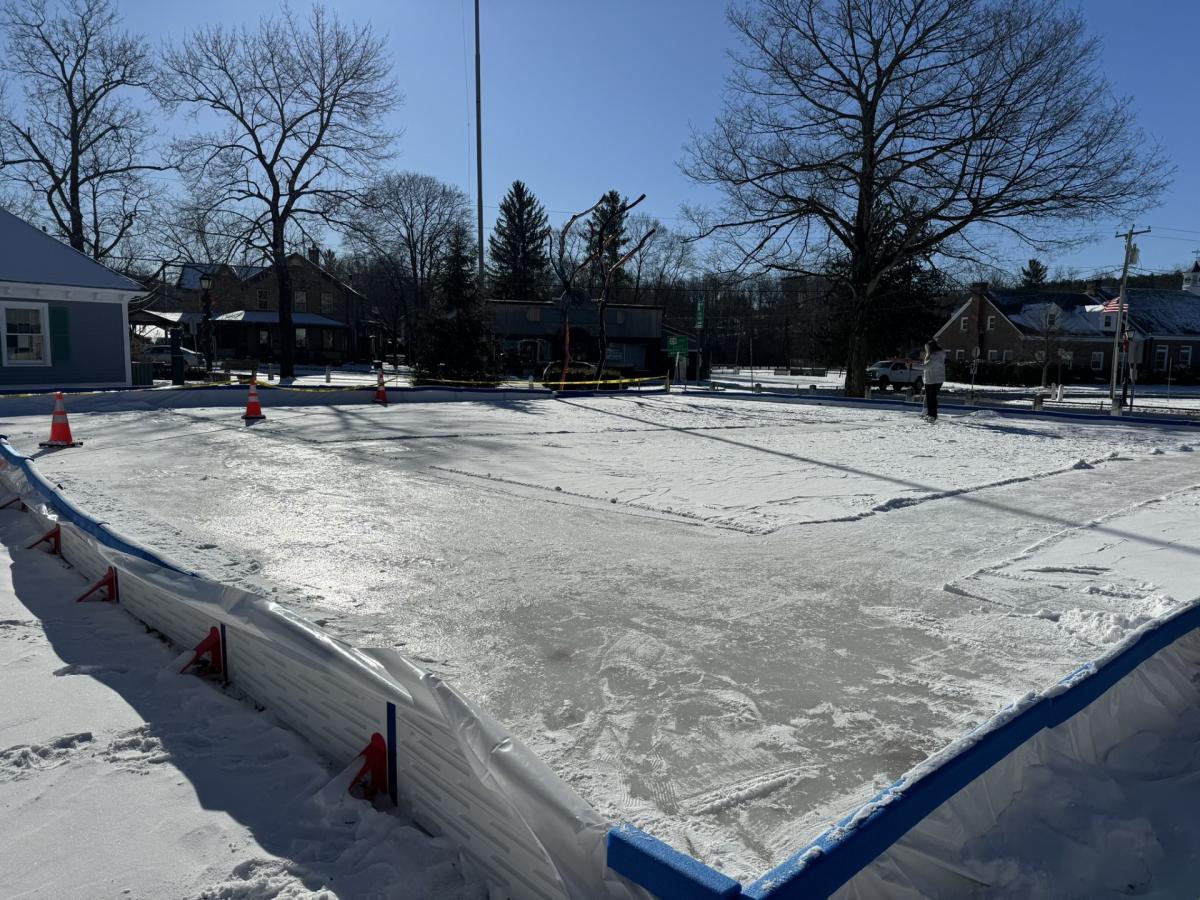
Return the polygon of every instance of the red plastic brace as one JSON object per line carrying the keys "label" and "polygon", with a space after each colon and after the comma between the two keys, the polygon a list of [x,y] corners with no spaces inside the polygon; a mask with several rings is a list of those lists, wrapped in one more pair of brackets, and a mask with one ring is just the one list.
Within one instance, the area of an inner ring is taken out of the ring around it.
{"label": "red plastic brace", "polygon": [[181,675],[199,662],[206,654],[209,658],[209,666],[206,674],[222,674],[221,649],[221,641],[219,629],[215,626],[210,629],[209,634],[197,645],[190,661],[180,670]]}
{"label": "red plastic brace", "polygon": [[25,549],[33,549],[45,542],[51,543],[51,552],[55,554],[61,555],[61,532],[60,527],[57,523],[53,528]]}
{"label": "red plastic brace", "polygon": [[94,594],[102,589],[106,589],[106,594],[99,600],[110,602],[118,602],[118,595],[117,574],[115,569],[110,566],[104,575],[74,602],[83,602],[87,600]]}
{"label": "red plastic brace", "polygon": [[19,502],[21,511],[25,511],[26,507],[21,496],[16,496],[2,505],[0,505],[0,510],[5,509]]}
{"label": "red plastic brace", "polygon": [[373,733],[367,746],[359,755],[364,761],[362,766],[350,784],[348,789],[352,794],[357,787],[362,787],[362,796],[370,801],[378,794],[388,792],[388,778],[387,749],[385,740],[381,734],[377,732]]}

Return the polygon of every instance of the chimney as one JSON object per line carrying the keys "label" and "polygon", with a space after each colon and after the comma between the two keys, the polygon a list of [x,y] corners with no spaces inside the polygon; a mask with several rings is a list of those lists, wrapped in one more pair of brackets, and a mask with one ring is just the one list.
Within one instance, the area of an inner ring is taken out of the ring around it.
{"label": "chimney", "polygon": [[1098,294],[1102,283],[1098,280],[1090,280],[1085,283],[1085,293],[1088,295],[1094,296]]}
{"label": "chimney", "polygon": [[311,263],[320,266],[321,253],[320,248],[313,243],[308,250],[308,258]]}
{"label": "chimney", "polygon": [[970,292],[972,296],[986,297],[989,285],[989,283],[985,281],[981,281],[979,282],[974,282],[969,285]]}

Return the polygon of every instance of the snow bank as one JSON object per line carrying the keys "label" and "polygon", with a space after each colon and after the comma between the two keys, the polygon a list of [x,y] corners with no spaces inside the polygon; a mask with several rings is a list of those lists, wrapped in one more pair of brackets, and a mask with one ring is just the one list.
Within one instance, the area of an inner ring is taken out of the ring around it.
{"label": "snow bank", "polygon": [[182,648],[194,647],[215,629],[220,635],[224,676],[330,759],[349,766],[376,734],[386,738],[389,792],[392,801],[430,832],[446,838],[497,892],[510,898],[631,898],[645,895],[606,869],[604,839],[610,825],[559,780],[536,756],[445,682],[393,651],[360,651],[333,639],[319,628],[261,597],[187,573],[150,551],[124,539],[76,508],[5,442],[0,442],[0,479],[23,498],[31,514],[47,528],[59,527],[62,556],[90,581],[101,578],[110,568],[116,571],[120,606]]}

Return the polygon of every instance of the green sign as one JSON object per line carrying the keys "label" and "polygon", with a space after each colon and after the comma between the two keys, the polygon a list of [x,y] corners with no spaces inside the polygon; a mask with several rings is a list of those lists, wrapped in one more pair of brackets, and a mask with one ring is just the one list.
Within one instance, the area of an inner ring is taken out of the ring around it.
{"label": "green sign", "polygon": [[667,351],[669,355],[686,354],[688,351],[688,337],[680,335],[678,336],[669,336],[667,342]]}
{"label": "green sign", "polygon": [[703,329],[704,325],[705,311],[705,301],[702,295],[697,302],[695,326],[697,330]]}

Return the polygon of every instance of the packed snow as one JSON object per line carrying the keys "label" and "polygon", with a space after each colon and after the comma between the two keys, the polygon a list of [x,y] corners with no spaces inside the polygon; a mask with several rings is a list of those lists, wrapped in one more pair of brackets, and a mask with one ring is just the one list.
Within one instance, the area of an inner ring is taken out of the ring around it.
{"label": "packed snow", "polygon": [[179,652],[151,635],[119,607],[104,602],[74,603],[87,583],[53,555],[23,548],[39,535],[31,520],[15,508],[0,512],[0,672],[5,680],[0,719],[0,834],[4,897],[34,900],[126,900],[130,898],[193,898],[197,900],[266,900],[270,898],[383,897],[417,900],[483,900],[487,888],[463,872],[454,849],[401,819],[348,796],[346,773],[332,772],[302,740],[230,690],[180,672]]}
{"label": "packed snow", "polygon": [[[241,392],[158,392],[70,399],[71,423],[84,448],[40,456],[38,465],[76,501],[119,529],[206,574],[267,593],[358,646],[396,647],[444,676],[506,724],[602,813],[631,822],[737,878],[757,877],[853,806],[1018,695],[1052,683],[1143,622],[1198,593],[1158,572],[1079,571],[1068,577],[1015,569],[1034,546],[1065,545],[1066,566],[1111,568],[1121,540],[1195,558],[1194,529],[1158,532],[1137,517],[1149,498],[1187,505],[1200,485],[1196,431],[947,413],[932,427],[896,410],[672,393],[372,406],[365,395],[335,405],[296,405],[298,394],[263,393],[269,419],[248,429],[239,419]],[[17,448],[32,451],[49,424],[47,402],[4,400],[5,430]]]}

